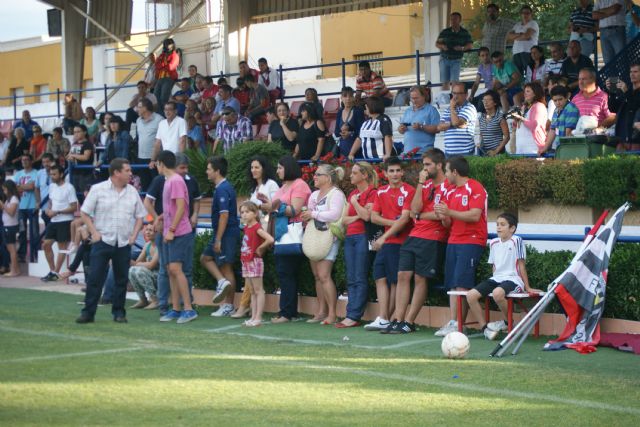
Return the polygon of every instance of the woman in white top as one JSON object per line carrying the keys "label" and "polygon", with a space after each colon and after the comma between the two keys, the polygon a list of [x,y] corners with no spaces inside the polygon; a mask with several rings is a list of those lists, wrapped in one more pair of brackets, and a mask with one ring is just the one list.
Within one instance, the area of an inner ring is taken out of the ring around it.
{"label": "woman in white top", "polygon": [[538,154],[539,148],[544,146],[546,139],[547,108],[544,102],[545,100],[544,91],[540,83],[535,82],[525,84],[524,89],[524,110],[523,115],[517,114],[512,114],[516,122],[516,154]]}
{"label": "woman in white top", "polygon": [[[321,164],[317,169],[314,175],[314,187],[318,189],[311,194],[308,203],[308,209],[302,212],[301,217],[304,222],[316,220],[327,224],[327,228],[331,223],[341,220],[346,201],[345,195],[337,186],[344,176],[344,170],[339,167],[335,168],[327,164]],[[310,261],[311,269],[314,275],[317,298],[316,315],[307,322],[325,325],[335,324],[336,320],[337,291],[331,276],[332,268],[339,249],[339,240],[333,235],[333,243],[326,257],[319,261]]]}
{"label": "woman in white top", "polygon": [[538,44],[539,31],[539,27],[536,21],[534,21],[531,6],[525,5],[520,10],[522,20],[514,25],[513,29],[507,34],[507,41],[513,42],[513,61],[520,73],[524,76],[528,64],[530,60],[530,48]]}
{"label": "woman in white top", "polygon": [[18,217],[19,193],[15,182],[7,179],[2,185],[2,190],[5,196],[5,201],[0,201],[0,210],[2,210],[2,218],[3,222],[6,246],[10,256],[10,271],[3,274],[6,277],[14,277],[20,275],[20,272],[17,258],[16,243],[16,238],[19,228]]}

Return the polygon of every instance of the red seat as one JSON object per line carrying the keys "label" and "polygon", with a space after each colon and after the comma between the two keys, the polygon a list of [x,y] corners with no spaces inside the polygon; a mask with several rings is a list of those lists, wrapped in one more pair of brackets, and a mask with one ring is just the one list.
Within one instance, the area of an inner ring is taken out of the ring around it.
{"label": "red seat", "polygon": [[301,106],[305,101],[303,100],[292,101],[290,108],[290,112],[293,118],[297,118],[299,110]]}
{"label": "red seat", "polygon": [[10,138],[12,127],[12,121],[8,120],[2,120],[4,121],[0,121],[0,133],[6,137],[4,138]]}
{"label": "red seat", "polygon": [[329,98],[325,100],[324,107],[324,115],[327,116],[331,116],[335,117],[337,114],[340,108],[340,99],[338,98]]}
{"label": "red seat", "polygon": [[336,119],[332,119],[327,122],[327,128],[329,133],[333,135],[335,131],[336,125]]}
{"label": "red seat", "polygon": [[255,134],[255,139],[258,140],[267,140],[268,136],[269,125],[268,124],[264,124],[262,125],[261,125],[259,130],[257,134]]}

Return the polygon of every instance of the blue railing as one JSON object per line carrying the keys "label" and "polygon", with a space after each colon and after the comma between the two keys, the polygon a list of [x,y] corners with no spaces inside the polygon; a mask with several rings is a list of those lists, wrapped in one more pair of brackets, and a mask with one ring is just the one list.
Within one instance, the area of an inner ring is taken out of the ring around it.
{"label": "blue railing", "polygon": [[[64,90],[58,89],[53,92],[32,93],[19,96],[15,94],[8,97],[0,97],[0,101],[12,100],[14,120],[18,120],[18,107],[25,108],[25,105],[18,105],[18,99],[36,97],[47,95],[56,95],[57,111],[56,115],[47,115],[33,116],[34,119],[56,117],[61,119],[61,100],[65,93],[78,94],[101,91],[104,93],[104,106],[99,112],[108,111],[121,114],[127,110],[108,110],[108,94],[110,89],[135,87],[137,85],[132,83],[127,85],[113,86],[104,85],[98,88]],[[280,87],[286,90],[284,79],[285,72],[311,69],[337,67],[341,67],[341,87],[336,91],[318,93],[319,96],[339,95],[342,87],[346,86],[347,76],[347,66],[359,64],[360,60],[346,60],[342,57],[340,62],[329,63],[291,67],[284,67],[280,64],[277,69]],[[421,59],[426,59],[440,55],[440,52],[421,52],[417,50],[412,54],[375,58],[376,62],[407,60],[413,60],[415,67],[415,84],[424,83],[422,76]],[[220,73],[211,77],[223,77],[228,78],[238,76],[238,73],[225,73],[221,70]],[[541,41],[538,45],[545,46],[555,42],[566,44],[568,40]],[[293,95],[283,95],[280,100],[302,98],[304,94],[295,94]],[[398,90],[407,86],[389,86],[389,90]],[[598,56],[596,43],[594,56],[596,67]],[[431,87],[441,87],[441,82],[435,83],[431,82]],[[476,53],[479,49],[471,49],[468,53]],[[507,46],[507,50],[511,50],[512,46]]]}

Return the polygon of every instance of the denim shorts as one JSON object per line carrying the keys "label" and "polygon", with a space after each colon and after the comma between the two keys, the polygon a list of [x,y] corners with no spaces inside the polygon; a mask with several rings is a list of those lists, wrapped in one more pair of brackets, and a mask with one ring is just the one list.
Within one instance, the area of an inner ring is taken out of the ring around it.
{"label": "denim shorts", "polygon": [[387,282],[387,285],[397,284],[397,280],[399,264],[399,260],[401,244],[390,243],[385,243],[377,252],[374,263],[374,280],[386,278]]}
{"label": "denim shorts", "polygon": [[226,264],[232,264],[235,262],[236,256],[239,252],[240,233],[225,233],[221,240],[221,252],[217,254],[214,250],[215,236],[209,241],[202,253],[203,256],[207,256],[215,259],[216,264],[219,266]]}
{"label": "denim shorts", "polygon": [[184,235],[176,237],[170,242],[163,242],[162,248],[163,254],[163,261],[165,264],[176,263],[180,263],[185,264],[189,258],[193,256],[190,250],[194,236],[191,232]]}
{"label": "denim shorts", "polygon": [[448,289],[453,289],[457,287],[471,289],[475,287],[475,275],[478,264],[485,248],[484,246],[472,244],[448,244],[446,249],[445,270],[445,287]]}
{"label": "denim shorts", "polygon": [[440,77],[440,82],[452,82],[459,81],[460,75],[461,65],[462,59],[449,59],[441,57],[439,61]]}

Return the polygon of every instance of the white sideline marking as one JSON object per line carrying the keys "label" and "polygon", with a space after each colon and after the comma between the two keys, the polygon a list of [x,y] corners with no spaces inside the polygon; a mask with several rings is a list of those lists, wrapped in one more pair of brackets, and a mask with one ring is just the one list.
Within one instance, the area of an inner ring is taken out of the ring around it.
{"label": "white sideline marking", "polygon": [[4,360],[0,360],[0,364],[17,363],[37,361],[48,360],[54,360],[66,358],[100,355],[106,354],[128,352],[143,350],[149,347],[129,347],[131,348],[111,349],[82,352],[70,353],[66,353],[54,355],[29,357]]}
{"label": "white sideline marking", "polygon": [[[205,329],[204,332],[215,333],[219,333],[227,331],[244,327],[245,326],[241,323],[239,324],[229,325],[224,327],[209,329]],[[266,325],[272,323],[269,321],[264,321],[263,320],[262,325]]]}
{"label": "white sideline marking", "polygon": [[[226,353],[216,353],[216,357],[226,357],[236,359],[248,359],[276,365],[298,367],[306,369],[347,372],[356,375],[400,381],[479,393],[495,395],[509,399],[516,397],[553,403],[554,404],[571,405],[591,409],[602,410],[635,415],[640,415],[640,409],[636,408],[609,404],[594,401],[570,399],[550,394],[543,394],[498,388],[493,388],[470,383],[443,381],[440,380],[386,373],[378,371],[364,370],[331,365],[321,365],[302,362],[275,360],[267,356]],[[171,351],[188,354],[212,357],[211,353],[185,347],[176,347],[152,341],[146,341],[146,346],[129,348],[137,350],[154,350]],[[12,328],[0,326],[0,330],[9,330],[13,332],[54,337],[63,337],[70,339],[87,340],[87,337],[68,334],[60,334],[42,331]],[[92,341],[108,343],[112,341],[96,338]],[[122,340],[131,344],[138,344],[134,341]]]}

